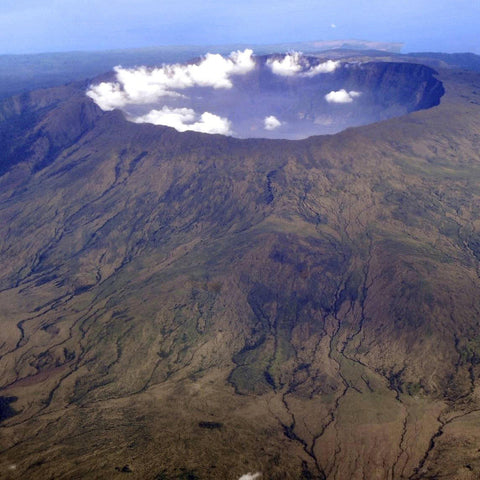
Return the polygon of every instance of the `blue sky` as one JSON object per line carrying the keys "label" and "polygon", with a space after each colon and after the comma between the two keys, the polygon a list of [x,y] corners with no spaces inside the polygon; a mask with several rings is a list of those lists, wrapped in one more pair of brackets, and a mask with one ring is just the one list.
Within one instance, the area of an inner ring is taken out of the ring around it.
{"label": "blue sky", "polygon": [[480,53],[480,0],[395,0],[365,0],[361,1],[335,0],[288,0],[263,1],[241,0],[235,2],[212,0],[0,0],[0,53],[31,53],[51,51],[95,50],[163,45],[189,45],[248,43],[258,44],[321,40],[353,39],[388,42],[405,42],[404,51],[438,51],[453,52],[468,51]]}

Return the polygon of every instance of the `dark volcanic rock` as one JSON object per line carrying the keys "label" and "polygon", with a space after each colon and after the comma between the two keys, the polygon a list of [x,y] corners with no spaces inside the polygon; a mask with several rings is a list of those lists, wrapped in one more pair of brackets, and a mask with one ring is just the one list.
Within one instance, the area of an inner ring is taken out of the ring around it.
{"label": "dark volcanic rock", "polygon": [[18,400],[17,397],[6,397],[0,396],[0,422],[1,422],[17,414],[17,412],[12,408],[10,404]]}

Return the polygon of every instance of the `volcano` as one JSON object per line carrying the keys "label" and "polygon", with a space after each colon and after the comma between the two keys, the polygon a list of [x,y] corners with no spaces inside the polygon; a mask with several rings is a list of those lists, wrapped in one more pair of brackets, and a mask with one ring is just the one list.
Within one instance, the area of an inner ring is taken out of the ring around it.
{"label": "volcano", "polygon": [[[480,75],[473,71],[376,61],[337,67],[305,112],[315,112],[317,100],[333,111],[351,104],[323,104],[329,91],[362,92],[352,102],[379,120],[382,115],[395,117],[328,135],[316,135],[302,140],[237,138],[134,122],[120,109],[102,110],[86,93],[96,81],[85,81],[4,99],[0,107],[0,226],[0,324],[0,477],[10,479],[238,479],[250,472],[250,477],[272,479],[473,479],[479,477],[480,251]],[[257,67],[231,88],[245,92],[257,85],[261,99],[271,90],[278,99],[289,80]],[[294,118],[315,81],[303,76],[304,89],[287,98]],[[268,115],[285,118],[273,109],[258,105],[259,118]],[[368,116],[352,110],[352,119]]]}

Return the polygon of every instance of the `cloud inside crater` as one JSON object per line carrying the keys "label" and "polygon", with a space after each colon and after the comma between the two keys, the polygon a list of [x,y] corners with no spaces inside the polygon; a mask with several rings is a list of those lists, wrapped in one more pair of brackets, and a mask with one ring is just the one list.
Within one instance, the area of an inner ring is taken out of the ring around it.
{"label": "cloud inside crater", "polygon": [[311,65],[308,59],[298,52],[287,53],[283,58],[271,58],[267,60],[267,64],[273,73],[280,76],[293,76],[298,75],[306,77],[312,77],[321,73],[330,73],[336,70],[336,69],[341,63],[338,61],[329,60],[314,66]]}
{"label": "cloud inside crater", "polygon": [[269,131],[274,130],[282,125],[282,122],[278,120],[275,116],[271,115],[264,118],[264,128]]}
{"label": "cloud inside crater", "polygon": [[340,63],[339,61],[327,60],[327,61],[319,64],[313,67],[312,67],[304,73],[303,72],[303,76],[310,77],[312,77],[318,74],[323,73],[330,73],[335,71],[339,65]]}
{"label": "cloud inside crater", "polygon": [[[165,64],[159,67],[139,67],[131,68],[115,67],[112,80],[89,86],[86,93],[102,110],[109,111],[120,108],[129,120],[136,123],[148,123],[171,127],[181,132],[189,130],[204,133],[230,135],[244,137],[256,132],[273,138],[281,134],[294,139],[312,133],[317,133],[317,129],[305,130],[305,111],[296,114],[294,110],[300,108],[297,103],[302,94],[300,89],[307,87],[307,92],[315,85],[329,85],[323,91],[336,87],[337,77],[328,75],[341,67],[340,61],[330,60],[324,61],[295,52],[271,56],[264,60],[255,57],[252,50],[233,51],[229,56],[209,53],[194,62],[183,64]],[[332,91],[324,97],[328,103],[351,103],[359,92]],[[273,75],[280,77],[275,84],[277,90],[263,90],[262,80],[269,88],[268,78],[261,75],[262,69],[270,70]],[[281,90],[282,77],[288,90],[287,97]],[[251,87],[259,82],[260,89]]]}
{"label": "cloud inside crater", "polygon": [[128,69],[118,66],[114,68],[116,78],[116,82],[103,82],[98,85],[92,85],[86,94],[95,101],[100,108],[107,111],[132,105],[155,103],[163,97],[182,96],[179,91],[196,86],[203,87],[211,87],[215,89],[230,89],[233,85],[231,76],[249,73],[255,66],[252,49],[241,51],[232,52],[228,58],[218,54],[207,54],[199,63],[191,64],[175,64],[154,68],[141,67]]}
{"label": "cloud inside crater", "polygon": [[165,106],[160,110],[152,110],[148,113],[142,116],[137,117],[133,120],[137,123],[150,123],[156,125],[162,125],[172,127],[181,132],[189,130],[203,133],[216,134],[231,135],[231,122],[226,118],[207,112],[200,115],[196,113],[193,109],[187,108],[170,108]]}
{"label": "cloud inside crater", "polygon": [[[116,81],[106,82],[90,86],[86,94],[103,110],[108,111],[141,105],[156,104],[170,98],[186,98],[182,91],[195,87],[209,87],[215,89],[229,89],[233,87],[232,77],[236,75],[243,75],[254,69],[255,63],[252,50],[234,51],[227,57],[217,54],[208,53],[198,63],[164,65],[157,68],[140,67],[127,69],[120,66],[114,68]],[[200,114],[189,108],[171,108],[165,105],[160,109],[153,109],[147,114],[130,118],[137,123],[150,123],[169,126],[181,131],[191,130],[206,133],[218,133],[226,135],[231,135],[231,124],[228,119],[207,111]]]}
{"label": "cloud inside crater", "polygon": [[328,103],[339,103],[341,104],[352,103],[356,97],[360,97],[361,93],[356,91],[347,91],[344,89],[336,91],[331,91],[325,95],[325,98]]}
{"label": "cloud inside crater", "polygon": [[301,53],[297,52],[292,52],[294,53],[287,54],[281,59],[268,59],[267,64],[271,69],[274,74],[282,76],[292,76],[300,72],[303,68],[301,61],[302,57]]}

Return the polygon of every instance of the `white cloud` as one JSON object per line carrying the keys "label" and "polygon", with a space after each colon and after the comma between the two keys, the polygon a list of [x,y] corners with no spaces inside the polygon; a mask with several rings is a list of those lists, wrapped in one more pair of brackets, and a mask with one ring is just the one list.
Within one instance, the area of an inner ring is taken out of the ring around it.
{"label": "white cloud", "polygon": [[[125,68],[118,66],[114,68],[115,77],[113,81],[90,86],[86,93],[102,110],[109,111],[119,109],[124,111],[131,122],[170,126],[181,132],[188,130],[214,134],[232,135],[232,125],[229,119],[218,115],[211,111],[209,106],[198,107],[198,112],[190,108],[191,103],[186,95],[192,94],[187,89],[195,87],[202,87],[214,89],[232,89],[236,76],[248,74],[256,67],[256,61],[252,50],[234,51],[227,57],[215,54],[208,53],[197,62],[186,64],[166,64],[160,67],[150,68],[144,66],[133,68]],[[285,55],[267,59],[266,66],[276,75],[287,77],[295,76],[304,78],[334,72],[341,62],[330,60],[318,64],[299,52],[292,52]],[[337,92],[331,92],[325,97],[328,102],[341,103],[350,103],[359,92],[341,90]],[[279,128],[283,123],[274,115],[264,117],[264,130],[272,131]],[[148,113],[139,115],[139,110]],[[193,95],[199,95],[196,90]]]}
{"label": "white cloud", "polygon": [[288,76],[299,75],[307,77],[312,77],[320,73],[330,73],[336,70],[336,69],[341,63],[338,61],[329,60],[315,66],[311,66],[307,58],[304,57],[301,52],[295,52],[284,55],[283,59],[268,59],[266,63],[270,68],[274,74],[282,76]]}
{"label": "white cloud", "polygon": [[170,108],[165,106],[160,110],[152,110],[145,115],[132,119],[137,123],[151,123],[155,125],[162,125],[172,127],[181,132],[187,131],[187,130],[200,132],[204,133],[229,135],[232,133],[230,121],[226,118],[218,116],[209,112],[205,112],[199,115],[192,109],[186,108]]}
{"label": "white cloud", "polygon": [[248,473],[240,477],[239,480],[255,480],[260,478],[262,473],[258,472],[253,474],[252,473]]}
{"label": "white cloud", "polygon": [[104,111],[110,111],[125,106],[125,101],[124,94],[119,83],[108,82],[103,82],[95,86],[91,86],[87,92],[87,96],[93,99],[96,104]]}
{"label": "white cloud", "polygon": [[267,130],[273,130],[281,126],[282,124],[275,116],[271,115],[269,116],[264,118],[264,128]]}
{"label": "white cloud", "polygon": [[321,73],[330,73],[335,71],[340,64],[340,62],[339,61],[327,60],[326,62],[322,63],[310,68],[309,70],[303,73],[304,76],[311,77]]}
{"label": "white cloud", "polygon": [[335,29],[337,27],[336,24],[333,23],[330,25],[332,29]]}
{"label": "white cloud", "polygon": [[290,76],[294,75],[302,70],[302,66],[300,62],[302,58],[302,54],[299,52],[292,52],[294,53],[287,54],[281,59],[273,59],[271,58],[267,60],[267,64],[271,69],[274,74],[282,76]]}
{"label": "white cloud", "polygon": [[332,91],[325,95],[326,101],[330,103],[352,103],[354,99],[362,94],[360,92],[352,91],[347,92],[345,89],[342,89],[337,91]]}
{"label": "white cloud", "polygon": [[241,51],[232,52],[229,57],[208,53],[199,63],[189,64],[173,64],[155,68],[140,67],[131,69],[125,69],[119,66],[115,67],[116,82],[106,82],[90,87],[87,93],[103,110],[111,110],[133,104],[145,104],[157,102],[164,96],[182,96],[176,91],[196,86],[228,89],[233,86],[231,76],[246,74],[256,66],[252,50],[248,49]]}

